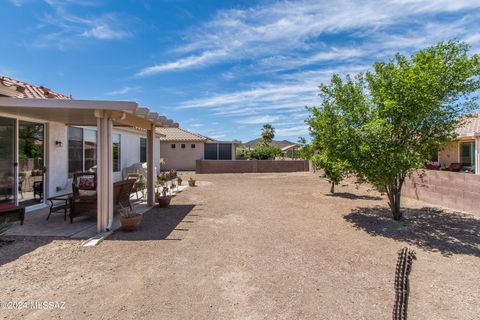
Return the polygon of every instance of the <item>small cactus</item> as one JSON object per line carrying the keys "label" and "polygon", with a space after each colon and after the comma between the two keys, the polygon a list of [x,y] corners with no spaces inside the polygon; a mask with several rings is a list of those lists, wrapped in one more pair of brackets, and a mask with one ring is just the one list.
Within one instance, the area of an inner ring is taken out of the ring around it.
{"label": "small cactus", "polygon": [[398,258],[396,266],[395,280],[394,284],[395,292],[395,296],[394,307],[392,317],[393,320],[407,320],[408,299],[409,295],[409,275],[412,269],[413,260],[416,259],[415,251],[409,249],[406,247],[400,250],[398,254]]}

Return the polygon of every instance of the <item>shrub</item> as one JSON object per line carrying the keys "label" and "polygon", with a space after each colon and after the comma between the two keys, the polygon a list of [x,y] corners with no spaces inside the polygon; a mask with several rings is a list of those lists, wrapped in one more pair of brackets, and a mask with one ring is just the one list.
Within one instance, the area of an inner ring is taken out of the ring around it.
{"label": "shrub", "polygon": [[249,157],[254,158],[252,159],[263,160],[272,159],[281,154],[281,149],[276,146],[260,145],[250,151]]}

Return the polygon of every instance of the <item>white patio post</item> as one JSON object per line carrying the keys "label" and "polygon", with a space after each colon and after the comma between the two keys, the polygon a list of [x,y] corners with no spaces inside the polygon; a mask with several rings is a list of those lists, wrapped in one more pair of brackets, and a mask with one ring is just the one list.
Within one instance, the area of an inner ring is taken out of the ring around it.
{"label": "white patio post", "polygon": [[154,155],[154,142],[155,128],[155,124],[151,124],[150,128],[147,132],[147,176],[148,174],[147,181],[147,204],[152,207],[155,203],[155,182],[156,176],[155,172]]}
{"label": "white patio post", "polygon": [[476,136],[475,139],[475,173],[476,175],[480,175],[480,136]]}
{"label": "white patio post", "polygon": [[113,156],[112,139],[113,123],[108,111],[98,110],[94,112],[97,119],[97,127],[98,131],[97,136],[97,232],[103,232],[110,228],[113,221]]}

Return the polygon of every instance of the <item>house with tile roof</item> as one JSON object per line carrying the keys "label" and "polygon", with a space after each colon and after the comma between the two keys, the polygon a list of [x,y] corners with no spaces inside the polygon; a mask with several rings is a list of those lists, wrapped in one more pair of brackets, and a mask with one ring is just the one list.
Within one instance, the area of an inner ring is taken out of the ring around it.
{"label": "house with tile roof", "polygon": [[460,127],[456,130],[457,138],[453,141],[443,146],[437,157],[439,158],[433,160],[437,161],[442,168],[450,168],[456,171],[461,171],[473,173],[480,175],[480,113],[475,113],[470,117],[468,118],[464,125]]}
{"label": "house with tile roof", "polygon": [[239,141],[219,141],[209,137],[179,127],[177,128],[157,128],[157,133],[161,134],[160,141],[161,157],[165,160],[166,164],[161,168],[167,170],[173,169],[178,170],[196,170],[196,160],[235,160],[236,156],[236,151]]}
{"label": "house with tile roof", "polygon": [[96,172],[96,182],[96,222],[98,232],[110,229],[113,222],[113,183],[123,179],[122,170],[127,167],[140,162],[146,163],[147,195],[148,205],[154,205],[154,187],[160,164],[160,144],[159,135],[154,131],[158,127],[178,127],[177,123],[131,101],[89,100],[78,100],[45,87],[31,84],[5,76],[0,76],[0,210],[18,206],[26,209],[25,224],[39,219],[32,217],[40,210],[49,208],[54,203],[47,200],[52,197],[72,193],[72,177],[79,172]]}

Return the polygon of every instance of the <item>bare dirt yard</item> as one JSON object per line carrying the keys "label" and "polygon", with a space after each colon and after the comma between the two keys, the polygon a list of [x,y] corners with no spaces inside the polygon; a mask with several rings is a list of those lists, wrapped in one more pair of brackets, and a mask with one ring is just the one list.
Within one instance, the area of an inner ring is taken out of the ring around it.
{"label": "bare dirt yard", "polygon": [[423,207],[427,204],[405,199],[404,203],[406,220],[394,223],[385,207],[385,200],[379,194],[364,187],[357,190],[352,184],[340,186],[336,195],[328,195],[328,182],[311,173],[273,174],[230,174],[197,176],[200,186],[186,190],[172,200],[172,206],[167,209],[155,208],[145,215],[141,231],[133,233],[117,232],[95,248],[80,247],[80,241],[48,238],[22,239],[0,248],[0,299],[3,308],[8,301],[58,302],[55,309],[0,310],[1,319],[390,319],[394,299],[393,282],[398,249],[410,246],[418,254],[411,273],[410,319],[478,319],[480,314],[480,220],[470,215]]}

